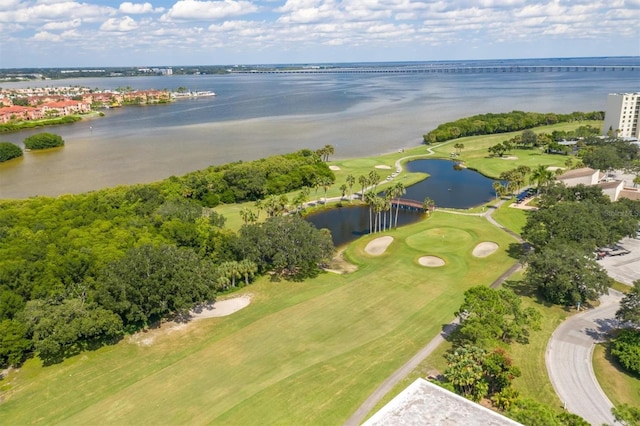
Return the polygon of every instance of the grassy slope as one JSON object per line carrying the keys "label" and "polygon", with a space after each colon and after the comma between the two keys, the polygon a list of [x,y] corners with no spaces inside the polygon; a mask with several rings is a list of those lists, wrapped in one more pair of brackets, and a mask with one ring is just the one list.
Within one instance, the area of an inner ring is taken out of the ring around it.
{"label": "grassy slope", "polygon": [[[513,262],[504,251],[512,240],[480,218],[436,213],[427,221],[392,232],[395,240],[385,255],[373,258],[363,253],[364,244],[373,237],[364,238],[348,247],[348,255],[362,266],[357,272],[344,276],[326,274],[303,283],[272,283],[263,281],[246,289],[255,295],[251,306],[229,317],[191,323],[185,330],[164,335],[148,348],[125,340],[115,346],[80,355],[55,366],[42,368],[32,359],[10,383],[11,389],[4,392],[0,424],[24,424],[40,420],[49,423],[87,424],[93,421],[127,423],[213,423],[245,424],[260,418],[262,423],[319,423],[334,424],[344,421],[378,384],[436,334],[444,323],[450,321],[465,289],[474,284],[488,284]],[[497,241],[503,250],[485,259],[475,259],[469,254],[478,241]],[[444,268],[428,269],[417,265],[417,258],[426,253],[439,255],[448,262]],[[449,243],[454,236],[459,243]]]}
{"label": "grassy slope", "polygon": [[600,385],[613,404],[617,406],[625,403],[635,407],[640,407],[640,377],[630,375],[622,366],[608,354],[604,345],[601,344],[596,346],[593,357],[594,371]]}

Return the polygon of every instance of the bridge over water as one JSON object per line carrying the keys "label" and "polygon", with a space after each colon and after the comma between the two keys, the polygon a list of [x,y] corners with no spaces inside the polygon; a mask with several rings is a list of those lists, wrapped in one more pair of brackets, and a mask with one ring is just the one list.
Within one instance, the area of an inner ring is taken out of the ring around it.
{"label": "bridge over water", "polygon": [[407,74],[440,73],[470,74],[475,73],[529,73],[552,72],[587,72],[602,71],[615,72],[640,70],[640,65],[620,65],[614,66],[592,65],[553,66],[545,65],[520,66],[516,65],[494,66],[473,66],[451,65],[425,65],[423,66],[410,66],[388,67],[381,66],[369,67],[343,67],[327,68],[321,67],[315,68],[267,69],[240,69],[232,70],[231,73],[250,74],[368,74],[372,73]]}

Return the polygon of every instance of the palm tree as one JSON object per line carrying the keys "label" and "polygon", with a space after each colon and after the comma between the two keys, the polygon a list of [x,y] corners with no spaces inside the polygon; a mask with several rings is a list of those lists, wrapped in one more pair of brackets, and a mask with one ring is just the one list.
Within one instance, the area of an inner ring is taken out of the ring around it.
{"label": "palm tree", "polygon": [[504,189],[504,187],[500,181],[494,181],[492,185],[493,188],[496,194],[496,200],[503,195]]}
{"label": "palm tree", "polygon": [[293,200],[292,202],[296,207],[299,212],[302,211],[305,201],[306,203],[309,199],[310,188],[306,186],[302,188],[301,189],[301,190]]}
{"label": "palm tree", "polygon": [[532,171],[530,178],[530,183],[537,183],[537,192],[539,193],[541,188],[546,186],[555,179],[554,173],[550,170],[544,165],[540,165]]}
{"label": "palm tree", "polygon": [[373,191],[368,191],[363,195],[363,199],[365,202],[369,207],[369,233],[373,233],[373,219],[372,214],[376,196]]}
{"label": "palm tree", "polygon": [[425,197],[424,201],[423,202],[423,208],[426,214],[429,215],[431,210],[435,208],[435,201],[433,200],[429,197]]}
{"label": "palm tree", "polygon": [[396,198],[396,208],[395,219],[394,228],[398,229],[397,228],[397,224],[399,209],[399,204],[400,206],[399,200],[402,195],[406,194],[406,189],[403,183],[401,182],[397,182],[391,190],[394,198]]}
{"label": "palm tree", "polygon": [[351,203],[352,199],[352,188],[355,183],[355,177],[352,175],[350,174],[346,176],[346,182],[349,188],[349,200]]}
{"label": "palm tree", "polygon": [[[382,231],[385,231],[387,229],[386,222],[387,217],[386,213],[387,211],[391,212],[391,200],[389,196],[384,196],[386,197],[379,197],[380,209],[380,213],[382,217],[381,226],[382,224]],[[391,218],[389,218],[389,225],[391,225]]]}
{"label": "palm tree", "polygon": [[358,183],[361,185],[362,189],[360,195],[360,199],[366,202],[365,199],[365,189],[368,185],[368,180],[366,176],[362,175],[358,177]]}
{"label": "palm tree", "polygon": [[347,184],[342,184],[340,187],[341,194],[341,198],[344,199],[346,195],[348,188]]}
{"label": "palm tree", "polygon": [[244,259],[239,262],[239,268],[240,272],[243,276],[245,281],[245,285],[249,285],[249,279],[254,277],[258,269],[256,263],[248,259]]}
{"label": "palm tree", "polygon": [[329,160],[329,156],[334,154],[335,150],[333,146],[329,144],[327,144],[323,149],[324,156],[324,160],[325,162]]}
{"label": "palm tree", "polygon": [[323,187],[324,191],[324,201],[326,204],[327,200],[327,192],[328,188],[332,185],[333,182],[332,181],[329,177],[322,177],[320,180],[320,185]]}
{"label": "palm tree", "polygon": [[376,187],[380,180],[380,176],[377,171],[373,170],[369,172],[368,179],[369,184],[373,186],[373,191],[375,192]]}
{"label": "palm tree", "polygon": [[261,210],[264,208],[263,200],[257,199],[254,204],[257,210],[256,220],[259,220]]}
{"label": "palm tree", "polygon": [[256,222],[257,218],[257,217],[256,213],[252,210],[248,208],[242,208],[239,213],[243,220],[244,224],[252,223]]}

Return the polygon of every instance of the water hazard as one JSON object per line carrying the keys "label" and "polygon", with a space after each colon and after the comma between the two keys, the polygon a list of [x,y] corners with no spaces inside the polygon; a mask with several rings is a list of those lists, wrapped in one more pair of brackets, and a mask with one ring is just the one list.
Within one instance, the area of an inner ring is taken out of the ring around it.
{"label": "water hazard", "polygon": [[[407,188],[407,193],[402,197],[422,202],[427,197],[433,199],[437,207],[456,208],[464,209],[474,207],[490,201],[495,195],[492,185],[494,180],[486,177],[475,171],[457,167],[455,162],[447,160],[427,159],[429,160],[416,160],[408,163],[405,168],[411,172],[421,172],[428,173],[430,177]],[[333,238],[334,244],[339,247],[369,233],[370,219],[368,206],[359,205],[328,209],[308,216],[307,220],[314,224],[317,228],[326,228],[330,230]],[[411,211],[400,209],[398,213],[398,227],[420,221],[425,215],[421,212]],[[395,211],[393,211],[390,218],[387,212],[387,225],[391,219],[395,223]]]}

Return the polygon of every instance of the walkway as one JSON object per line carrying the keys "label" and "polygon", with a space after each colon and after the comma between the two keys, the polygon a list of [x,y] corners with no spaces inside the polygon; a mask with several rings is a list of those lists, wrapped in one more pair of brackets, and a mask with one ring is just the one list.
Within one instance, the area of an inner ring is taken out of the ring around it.
{"label": "walkway", "polygon": [[605,295],[600,298],[601,305],[596,308],[573,316],[566,320],[556,329],[548,343],[545,360],[549,376],[556,393],[565,404],[567,410],[580,416],[592,425],[613,424],[615,420],[611,412],[612,404],[603,392],[598,383],[593,372],[592,357],[595,344],[604,340],[608,331],[618,326],[618,322],[614,318],[623,294],[615,290],[609,289],[609,295]]}

